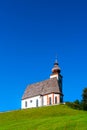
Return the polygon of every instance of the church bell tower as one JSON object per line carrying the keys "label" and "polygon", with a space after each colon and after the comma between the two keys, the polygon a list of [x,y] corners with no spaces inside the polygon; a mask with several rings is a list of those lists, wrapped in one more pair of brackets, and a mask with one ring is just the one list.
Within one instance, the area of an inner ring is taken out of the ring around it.
{"label": "church bell tower", "polygon": [[55,78],[59,79],[60,72],[61,72],[57,59],[56,59],[54,63],[54,67],[52,69],[52,75],[51,73],[50,78],[52,78],[57,77]]}
{"label": "church bell tower", "polygon": [[[61,95],[62,93],[62,75],[60,74],[61,70],[58,63],[57,58],[54,63],[54,65],[52,69],[52,75],[51,73],[50,78],[55,78],[56,77],[58,81],[58,84],[60,89]],[[61,100],[62,103],[63,101],[63,97],[62,95],[60,100]]]}

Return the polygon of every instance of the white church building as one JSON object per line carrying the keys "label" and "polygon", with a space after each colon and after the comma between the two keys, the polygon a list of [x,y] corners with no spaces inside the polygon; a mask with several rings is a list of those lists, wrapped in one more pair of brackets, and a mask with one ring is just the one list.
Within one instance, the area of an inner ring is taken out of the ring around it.
{"label": "white church building", "polygon": [[27,87],[25,90],[25,91],[22,97],[21,104],[21,109],[31,108],[36,107],[46,106],[50,105],[59,104],[63,102],[62,84],[62,77],[60,73],[61,70],[60,69],[58,65],[57,59],[54,64],[54,67],[52,69],[52,74],[51,74],[49,79],[39,82],[29,85]]}

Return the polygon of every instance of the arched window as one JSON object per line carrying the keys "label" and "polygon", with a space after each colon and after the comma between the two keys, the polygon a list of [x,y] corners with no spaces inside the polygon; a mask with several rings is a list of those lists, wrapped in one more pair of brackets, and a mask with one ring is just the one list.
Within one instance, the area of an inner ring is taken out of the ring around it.
{"label": "arched window", "polygon": [[25,107],[27,107],[27,101],[25,101]]}
{"label": "arched window", "polygon": [[38,99],[36,99],[36,107],[38,107]]}
{"label": "arched window", "polygon": [[57,95],[55,98],[55,104],[57,104]]}
{"label": "arched window", "polygon": [[51,97],[49,97],[49,105],[51,105],[52,104]]}

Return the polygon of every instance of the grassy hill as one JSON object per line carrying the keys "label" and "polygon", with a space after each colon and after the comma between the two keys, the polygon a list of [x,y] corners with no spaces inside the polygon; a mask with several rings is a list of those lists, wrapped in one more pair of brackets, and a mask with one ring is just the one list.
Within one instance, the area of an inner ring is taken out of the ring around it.
{"label": "grassy hill", "polygon": [[0,130],[87,130],[87,112],[83,111],[77,110],[72,109],[65,105],[55,105],[57,106],[52,106],[39,108],[35,108],[23,110],[14,111],[10,112],[0,113]]}

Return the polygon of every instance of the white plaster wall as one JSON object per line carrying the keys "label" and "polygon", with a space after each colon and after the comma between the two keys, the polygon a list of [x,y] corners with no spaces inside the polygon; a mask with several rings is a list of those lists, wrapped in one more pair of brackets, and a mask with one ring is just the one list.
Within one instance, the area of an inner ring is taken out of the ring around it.
{"label": "white plaster wall", "polygon": [[47,105],[47,96],[46,94],[43,98],[44,100],[43,105]]}
{"label": "white plaster wall", "polygon": [[[36,101],[38,98],[38,107],[42,106],[42,96],[35,96],[37,97],[28,98],[21,101],[21,108],[24,109],[29,108],[36,107]],[[60,94],[54,94],[54,105],[55,103],[55,98],[57,95],[57,104],[61,103],[60,102]],[[47,95],[46,95],[44,96],[43,97],[43,106],[49,105],[47,103]],[[53,99],[53,94],[49,94],[48,97],[48,101],[50,96],[51,98],[52,103],[53,105],[53,101],[52,97]],[[25,102],[27,102],[27,107],[25,107]],[[31,103],[31,101],[32,101],[32,102]]]}
{"label": "white plaster wall", "polygon": [[58,80],[58,74],[54,74],[49,76],[51,77],[49,78],[53,78],[56,77]]}
{"label": "white plaster wall", "polygon": [[48,97],[52,97],[53,94],[49,94]]}
{"label": "white plaster wall", "polygon": [[60,103],[60,94],[58,94],[58,103]]}
{"label": "white plaster wall", "polygon": [[[41,97],[39,96],[35,96],[37,97],[34,97],[22,100],[21,104],[21,108],[24,109],[29,108],[36,107],[36,100],[38,100],[38,107],[42,105],[41,102]],[[27,107],[25,107],[25,102],[27,102]],[[31,101],[32,101],[32,102],[31,103]]]}

